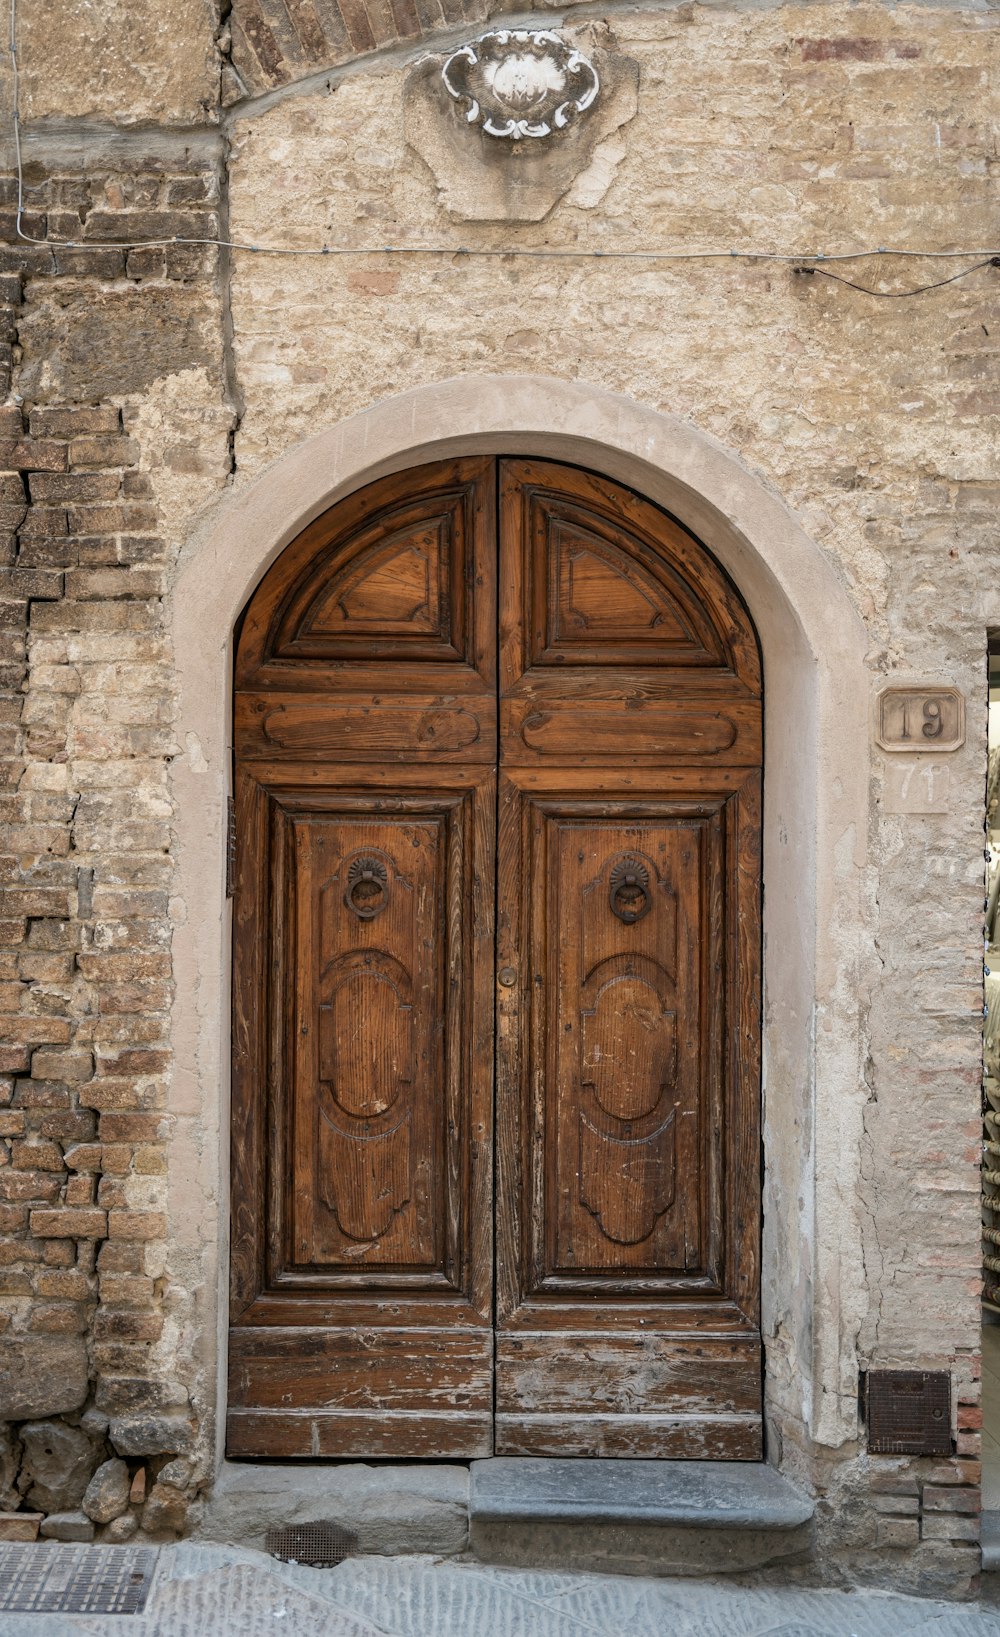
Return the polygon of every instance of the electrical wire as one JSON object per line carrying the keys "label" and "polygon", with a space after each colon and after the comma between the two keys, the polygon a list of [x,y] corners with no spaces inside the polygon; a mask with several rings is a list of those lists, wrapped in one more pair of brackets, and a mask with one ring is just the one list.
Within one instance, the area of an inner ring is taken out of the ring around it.
{"label": "electrical wire", "polygon": [[901,299],[926,293],[965,278],[984,267],[1000,268],[1000,256],[993,255],[946,278],[905,290],[895,291],[880,290],[863,285],[817,266],[800,266],[795,269],[796,273],[806,276],[821,276],[873,297],[884,299]]}
{"label": "electrical wire", "polygon": [[[451,258],[569,260],[592,259],[656,262],[689,262],[723,260],[789,264],[795,273],[817,273],[871,296],[894,299],[918,295],[964,278],[986,266],[1000,267],[1000,247],[957,250],[919,249],[883,246],[851,251],[780,252],[738,248],[701,250],[597,249],[422,245],[311,245],[266,244],[218,237],[173,236],[131,240],[61,240],[35,237],[24,230],[24,184],[19,103],[19,66],[17,46],[17,0],[10,0],[9,52],[12,69],[12,117],[17,177],[16,234],[21,241],[36,247],[82,251],[129,250],[178,246],[215,248],[272,257],[357,256],[431,256]],[[819,264],[888,258],[960,260],[972,256],[980,258],[975,264],[941,280],[902,291],[879,291],[825,271]]]}

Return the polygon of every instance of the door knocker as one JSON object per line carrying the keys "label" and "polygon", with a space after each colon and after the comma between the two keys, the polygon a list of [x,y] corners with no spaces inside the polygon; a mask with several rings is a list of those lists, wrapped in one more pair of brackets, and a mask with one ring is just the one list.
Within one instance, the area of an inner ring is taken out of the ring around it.
{"label": "door knocker", "polygon": [[353,860],[349,867],[344,902],[362,921],[371,921],[388,906],[388,881],[386,867],[380,859],[369,857],[361,857]]}
{"label": "door knocker", "polygon": [[629,855],[618,860],[612,868],[610,879],[609,899],[610,907],[615,916],[626,925],[635,923],[649,911],[651,904],[649,889],[649,871],[639,858]]}

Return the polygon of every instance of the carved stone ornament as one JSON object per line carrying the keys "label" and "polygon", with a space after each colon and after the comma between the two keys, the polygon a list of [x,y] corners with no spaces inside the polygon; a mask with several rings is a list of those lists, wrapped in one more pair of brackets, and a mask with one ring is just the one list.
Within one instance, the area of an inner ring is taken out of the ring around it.
{"label": "carved stone ornament", "polygon": [[445,62],[441,72],[445,89],[455,101],[466,104],[465,119],[492,137],[510,139],[543,138],[566,128],[574,117],[585,113],[596,100],[601,85],[593,62],[553,32],[499,29],[457,49]]}

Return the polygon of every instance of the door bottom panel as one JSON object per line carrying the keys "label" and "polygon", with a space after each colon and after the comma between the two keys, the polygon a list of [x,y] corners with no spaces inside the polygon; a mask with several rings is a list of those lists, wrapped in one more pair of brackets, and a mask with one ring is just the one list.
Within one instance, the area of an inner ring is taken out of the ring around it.
{"label": "door bottom panel", "polygon": [[299,1411],[232,1410],[227,1417],[227,1453],[230,1458],[335,1459],[439,1459],[462,1460],[490,1456],[493,1452],[492,1415],[485,1411],[476,1416],[425,1411],[381,1411],[374,1407],[367,1412],[310,1409]]}
{"label": "door bottom panel", "polygon": [[763,1454],[762,1424],[760,1414],[704,1416],[662,1415],[639,1410],[632,1414],[594,1416],[546,1413],[520,1417],[497,1414],[495,1428],[496,1455],[606,1457],[622,1459],[759,1460]]}
{"label": "door bottom panel", "polygon": [[493,1381],[492,1341],[489,1331],[412,1329],[370,1326],[363,1329],[293,1328],[239,1326],[231,1332],[229,1370],[231,1408],[227,1421],[228,1449],[235,1456],[467,1458],[492,1453]]}

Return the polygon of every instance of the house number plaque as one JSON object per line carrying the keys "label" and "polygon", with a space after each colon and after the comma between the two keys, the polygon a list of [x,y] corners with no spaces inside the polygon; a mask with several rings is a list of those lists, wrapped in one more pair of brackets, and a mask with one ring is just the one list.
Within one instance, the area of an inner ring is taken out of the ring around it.
{"label": "house number plaque", "polygon": [[953,687],[933,688],[899,686],[886,688],[877,699],[876,737],[881,749],[894,752],[939,754],[958,749],[965,741],[965,700],[959,690]]}

